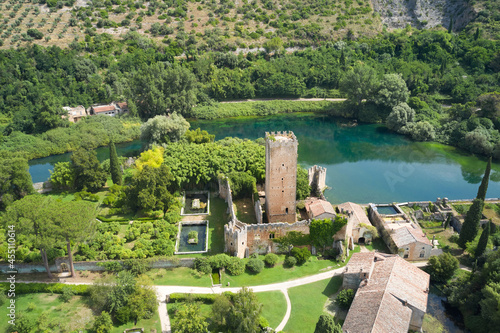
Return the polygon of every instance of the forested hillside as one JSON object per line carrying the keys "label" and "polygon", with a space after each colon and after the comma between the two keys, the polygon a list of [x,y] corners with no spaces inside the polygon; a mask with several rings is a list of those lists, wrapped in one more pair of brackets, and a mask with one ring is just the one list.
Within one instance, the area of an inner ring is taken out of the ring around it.
{"label": "forested hillside", "polygon": [[[196,117],[204,118],[204,112],[213,118],[217,108],[214,101],[260,97],[346,97],[350,100],[338,114],[371,122],[385,122],[398,104],[408,102],[409,107],[400,108],[389,118],[390,128],[419,140],[435,140],[459,146],[472,152],[487,155],[493,152],[500,157],[499,142],[499,99],[496,94],[481,96],[498,90],[498,71],[500,67],[499,42],[483,38],[480,28],[472,34],[458,34],[439,29],[432,31],[407,29],[402,31],[328,43],[321,47],[286,54],[277,49],[275,53],[260,52],[236,55],[231,53],[209,52],[193,57],[176,59],[172,45],[157,44],[135,32],[130,32],[117,41],[105,35],[97,35],[85,42],[73,43],[67,48],[33,46],[0,52],[0,109],[4,130],[4,142],[9,148],[23,146],[12,141],[29,140],[19,133],[42,133],[54,128],[69,126],[68,122],[61,119],[61,105],[89,105],[117,100],[128,100],[134,114],[146,119],[161,113],[177,111],[186,117],[193,116],[192,105],[197,105]],[[402,98],[392,100],[384,91],[402,90]],[[57,136],[45,135],[46,141],[59,142]],[[385,74],[401,74],[402,81]],[[441,106],[462,103],[449,109]],[[274,40],[278,46],[282,40],[277,36]],[[255,114],[266,114],[265,110],[256,110]]]}

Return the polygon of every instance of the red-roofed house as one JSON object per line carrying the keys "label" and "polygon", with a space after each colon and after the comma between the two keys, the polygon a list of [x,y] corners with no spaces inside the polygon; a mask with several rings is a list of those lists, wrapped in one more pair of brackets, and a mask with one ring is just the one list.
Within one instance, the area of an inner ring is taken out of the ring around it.
{"label": "red-roofed house", "polygon": [[420,331],[422,326],[424,314],[426,313],[430,279],[428,274],[398,256],[376,253],[355,253],[347,265],[343,274],[344,281],[343,288],[358,288],[342,328],[344,333],[404,333],[410,330]]}
{"label": "red-roofed house", "polygon": [[305,202],[305,208],[310,219],[324,219],[328,218],[333,219],[336,217],[335,211],[333,207],[330,202],[317,198],[308,198]]}

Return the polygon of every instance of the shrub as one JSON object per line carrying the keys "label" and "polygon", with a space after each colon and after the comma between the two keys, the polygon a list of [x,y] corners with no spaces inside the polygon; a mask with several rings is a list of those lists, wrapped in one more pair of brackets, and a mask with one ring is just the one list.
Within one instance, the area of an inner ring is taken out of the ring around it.
{"label": "shrub", "polygon": [[353,290],[351,289],[344,289],[339,292],[336,298],[336,301],[339,307],[345,310],[349,309],[352,303],[355,294]]}
{"label": "shrub", "polygon": [[216,269],[224,267],[226,267],[229,261],[230,257],[226,254],[217,254],[217,255],[210,257],[210,264],[212,268]]}
{"label": "shrub", "polygon": [[459,239],[459,234],[457,233],[455,233],[449,237],[449,241],[455,243],[457,243]]}
{"label": "shrub", "polygon": [[455,271],[459,266],[459,261],[449,253],[443,253],[438,256],[432,256],[429,258],[427,271],[430,275],[432,280],[441,282],[445,282],[453,276]]}
{"label": "shrub", "polygon": [[104,311],[103,311],[100,316],[97,317],[94,322],[93,329],[95,332],[100,333],[110,333],[113,328],[113,323],[110,314]]}
{"label": "shrub", "polygon": [[268,253],[264,258],[264,262],[265,262],[267,266],[272,267],[276,265],[279,259],[279,258],[276,254],[272,253]]}
{"label": "shrub", "polygon": [[172,293],[171,295],[170,293],[169,303],[184,302],[188,300],[192,301],[201,302],[205,304],[212,304],[214,303],[216,294],[190,294],[176,293]]}
{"label": "shrub", "polygon": [[66,303],[69,302],[74,295],[75,294],[72,288],[68,286],[66,286],[62,288],[62,293],[59,297],[60,300]]}
{"label": "shrub", "polygon": [[297,260],[296,258],[292,256],[289,256],[285,258],[284,265],[287,267],[292,267],[296,265],[297,264]]}
{"label": "shrub", "polygon": [[36,307],[35,303],[31,302],[28,304],[27,311],[31,312],[35,310],[36,308]]}
{"label": "shrub", "polygon": [[194,262],[194,266],[196,270],[205,274],[210,274],[212,271],[212,267],[209,261],[209,258],[196,258]]}
{"label": "shrub", "polygon": [[99,262],[98,261],[97,266],[104,267],[105,270],[111,272],[118,272],[122,270],[123,270],[123,266],[120,262],[114,261],[109,261],[107,262]]}
{"label": "shrub", "polygon": [[251,260],[250,258],[246,265],[247,268],[251,273],[256,274],[260,273],[264,267],[264,262],[261,260],[256,258],[252,258]]}
{"label": "shrub", "polygon": [[[65,287],[71,288],[75,295],[89,295],[88,289],[88,285],[67,285],[60,283],[53,283],[49,284],[43,283],[20,283],[16,285],[16,294],[44,293],[51,293],[62,294]],[[10,284],[6,282],[2,282],[0,285],[0,291],[3,287],[4,290],[8,289]]]}
{"label": "shrub", "polygon": [[306,248],[300,248],[294,247],[291,251],[291,255],[297,259],[297,263],[302,264],[306,262],[311,256],[311,255],[310,251]]}
{"label": "shrub", "polygon": [[141,275],[145,273],[151,268],[148,261],[144,260],[136,259],[128,259],[123,261],[123,268],[129,271],[134,275],[136,276]]}
{"label": "shrub", "polygon": [[240,275],[244,273],[245,271],[245,262],[241,259],[237,257],[231,257],[228,262],[226,266],[228,273],[234,276]]}
{"label": "shrub", "polygon": [[31,37],[35,38],[36,39],[42,39],[44,34],[36,29],[34,29],[32,28],[27,30],[27,34]]}

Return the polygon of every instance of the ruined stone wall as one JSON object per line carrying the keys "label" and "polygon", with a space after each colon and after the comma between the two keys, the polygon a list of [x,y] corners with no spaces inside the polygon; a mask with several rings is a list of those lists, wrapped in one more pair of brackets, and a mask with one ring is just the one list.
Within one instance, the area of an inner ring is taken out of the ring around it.
{"label": "ruined stone wall", "polygon": [[294,223],[296,220],[296,184],[297,162],[297,152],[298,142],[293,132],[272,132],[266,134],[266,177],[265,182],[266,204],[266,212],[269,223],[282,222]]}
{"label": "ruined stone wall", "polygon": [[274,238],[278,238],[286,235],[287,232],[294,231],[301,232],[305,234],[309,234],[309,230],[310,220],[304,220],[292,224],[286,223],[252,224],[247,224],[246,229],[249,252],[249,254],[255,253],[264,254],[271,252],[275,253],[278,252],[278,246],[273,240]]}
{"label": "ruined stone wall", "polygon": [[314,166],[308,169],[308,176],[309,184],[311,187],[313,191],[317,188],[319,192],[322,192],[326,187],[326,168],[320,166],[314,165]]}
{"label": "ruined stone wall", "polygon": [[262,207],[260,203],[260,201],[256,201],[254,204],[255,213],[257,222],[258,224],[262,224],[263,222],[263,214]]}
{"label": "ruined stone wall", "polygon": [[397,247],[391,238],[389,233],[385,227],[384,222],[382,218],[378,212],[374,209],[374,205],[372,204],[371,203],[368,210],[369,214],[369,218],[371,222],[376,228],[386,244],[393,254],[398,254],[398,249]]}

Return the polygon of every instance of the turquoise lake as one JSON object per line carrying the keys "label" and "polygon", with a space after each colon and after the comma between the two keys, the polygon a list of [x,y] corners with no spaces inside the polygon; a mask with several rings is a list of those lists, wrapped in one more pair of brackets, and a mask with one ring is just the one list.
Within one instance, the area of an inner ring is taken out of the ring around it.
{"label": "turquoise lake", "polygon": [[[486,165],[486,159],[474,157],[452,147],[433,143],[417,143],[395,134],[388,132],[382,125],[362,124],[355,127],[345,126],[346,120],[308,113],[279,115],[264,117],[233,118],[208,121],[191,121],[192,130],[198,127],[216,135],[217,140],[228,136],[252,139],[264,137],[266,131],[293,131],[299,141],[298,154],[298,162],[304,167],[319,165],[327,168],[326,184],[330,187],[324,194],[331,203],[350,201],[361,203],[380,203],[427,200],[434,200],[438,197],[447,197],[451,199],[466,199],[475,197]],[[50,175],[49,171],[57,161],[69,161],[70,153],[30,161],[30,172],[34,182],[45,181]],[[500,198],[500,165],[494,163],[487,196],[491,198]],[[118,155],[137,154],[142,145],[138,140],[133,142],[117,145]],[[102,160],[108,157],[108,147],[98,148],[98,158]]]}

